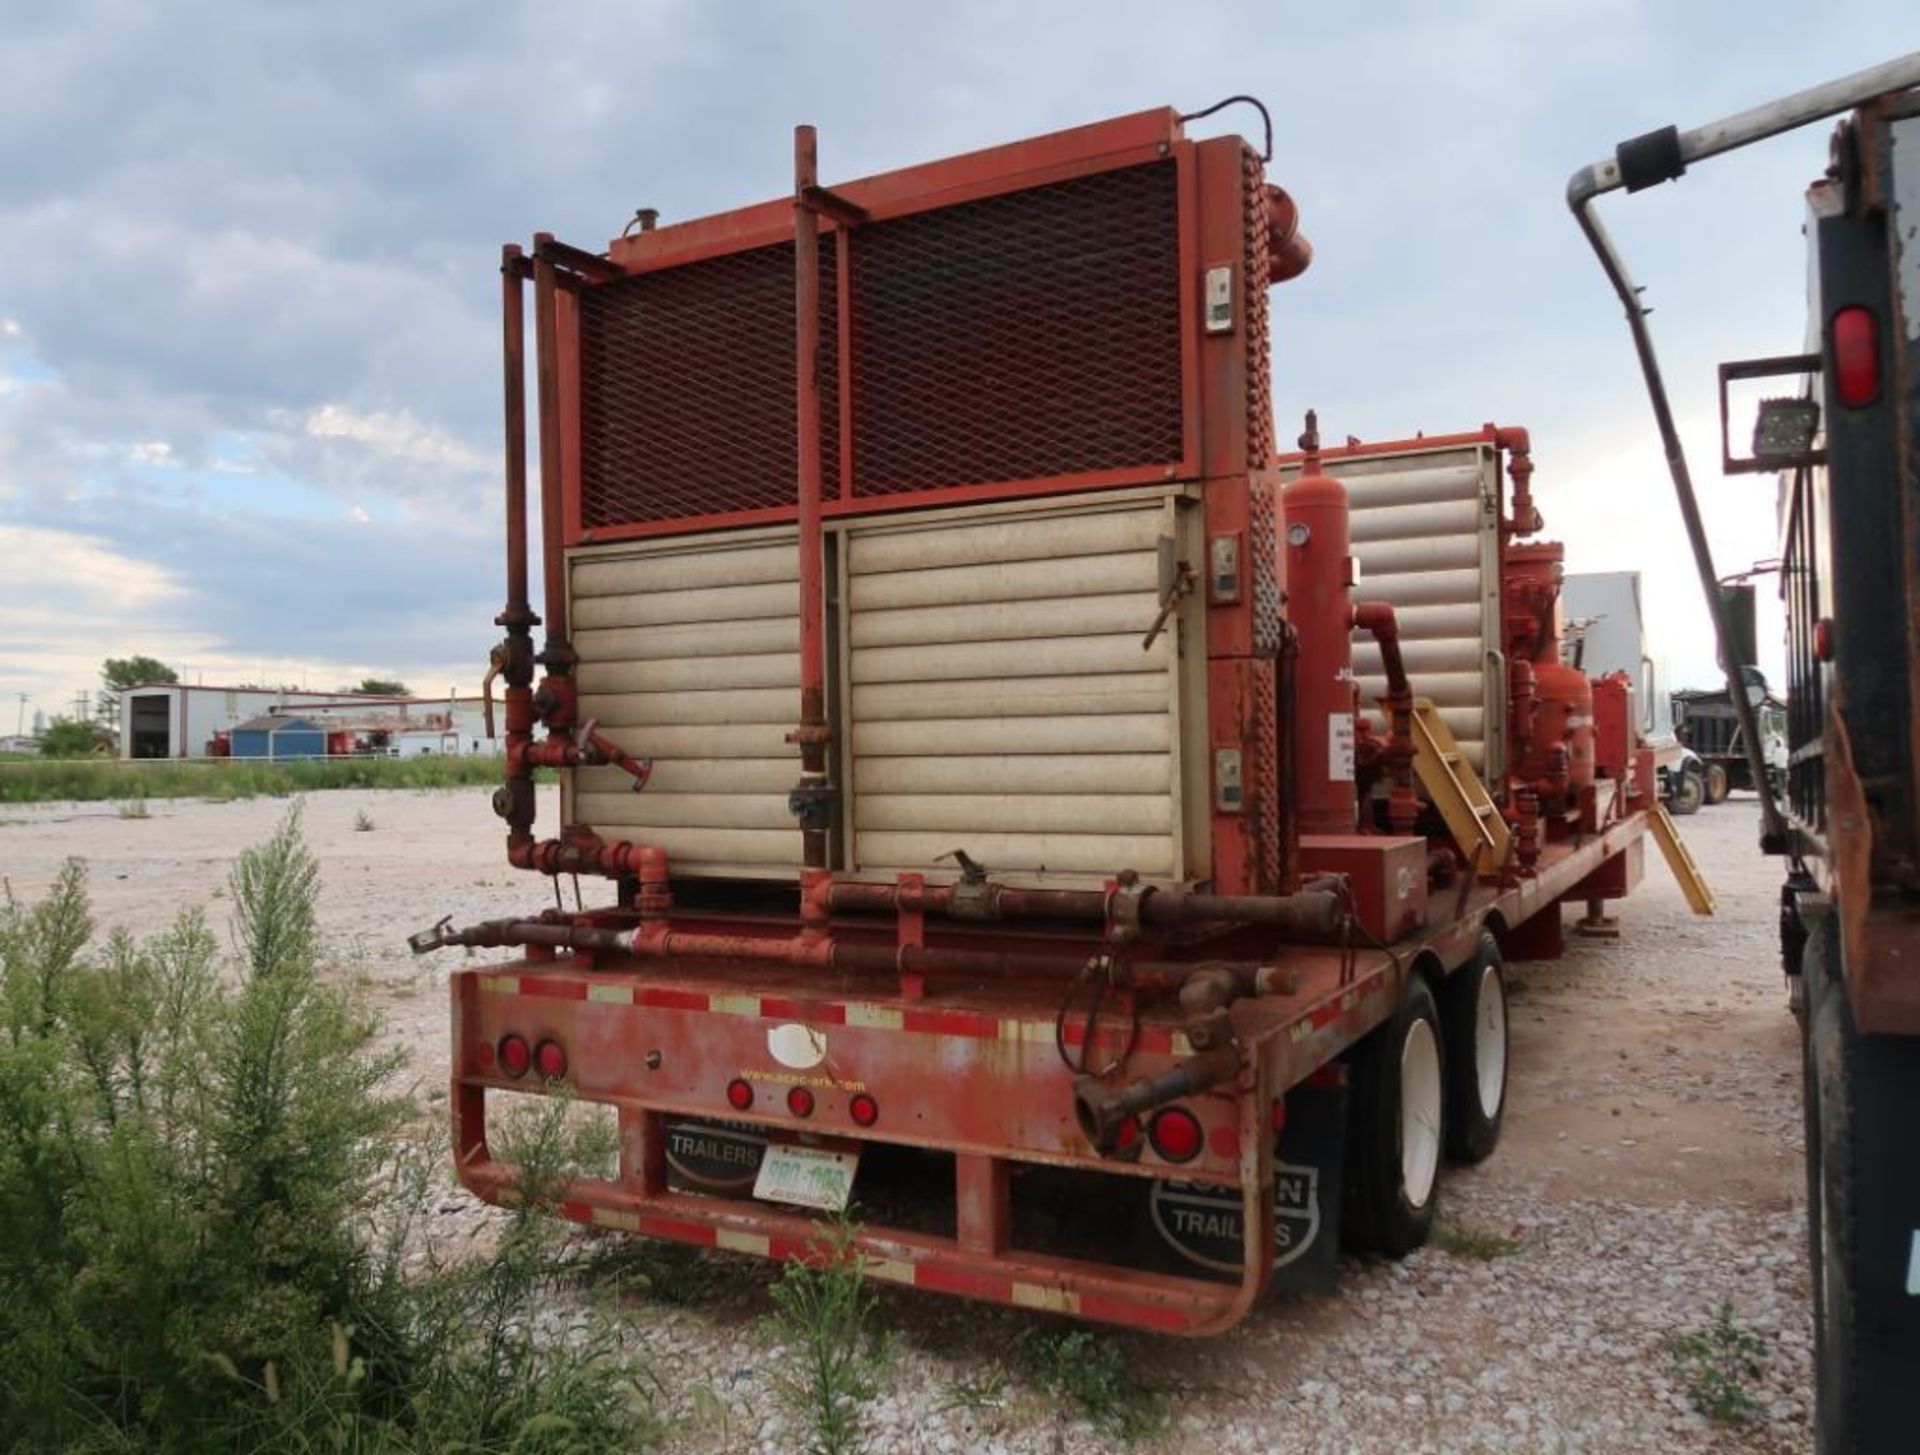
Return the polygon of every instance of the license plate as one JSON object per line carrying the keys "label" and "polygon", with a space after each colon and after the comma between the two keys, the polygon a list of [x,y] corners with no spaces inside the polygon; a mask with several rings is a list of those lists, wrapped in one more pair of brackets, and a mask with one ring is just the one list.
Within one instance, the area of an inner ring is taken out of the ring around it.
{"label": "license plate", "polygon": [[769,1145],[754,1182],[754,1197],[828,1211],[844,1210],[849,1200],[858,1163],[858,1152],[828,1150],[794,1145]]}

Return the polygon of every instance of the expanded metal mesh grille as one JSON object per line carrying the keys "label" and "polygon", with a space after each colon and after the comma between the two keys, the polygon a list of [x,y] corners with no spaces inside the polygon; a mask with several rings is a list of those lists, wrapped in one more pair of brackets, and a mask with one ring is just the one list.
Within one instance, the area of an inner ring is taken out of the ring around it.
{"label": "expanded metal mesh grille", "polygon": [[871,225],[853,234],[854,494],[871,496],[940,487],[1173,463],[1183,456],[1177,178],[1170,160],[1096,174]]}
{"label": "expanded metal mesh grille", "polygon": [[[789,243],[730,254],[584,290],[581,299],[580,422],[582,523],[586,528],[793,505],[796,501],[794,249]],[[839,428],[835,238],[821,237],[821,417],[827,494],[832,495],[838,472]]]}
{"label": "expanded metal mesh grille", "polygon": [[1248,146],[1243,149],[1243,233],[1245,248],[1245,332],[1247,395],[1247,457],[1249,469],[1262,469],[1271,463],[1274,447],[1269,338],[1268,280],[1270,239],[1263,164],[1258,153]]}

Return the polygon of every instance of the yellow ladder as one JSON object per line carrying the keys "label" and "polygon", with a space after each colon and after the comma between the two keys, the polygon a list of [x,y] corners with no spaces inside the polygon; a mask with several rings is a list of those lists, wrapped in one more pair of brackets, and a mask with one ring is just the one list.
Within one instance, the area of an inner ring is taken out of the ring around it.
{"label": "yellow ladder", "polygon": [[1414,700],[1413,727],[1416,773],[1468,863],[1475,866],[1482,877],[1495,877],[1506,864],[1511,848],[1511,833],[1506,821],[1430,699],[1419,697]]}
{"label": "yellow ladder", "polygon": [[1670,870],[1682,891],[1692,912],[1697,915],[1710,916],[1715,913],[1716,902],[1697,865],[1681,838],[1666,808],[1656,800],[1649,809],[1649,825]]}

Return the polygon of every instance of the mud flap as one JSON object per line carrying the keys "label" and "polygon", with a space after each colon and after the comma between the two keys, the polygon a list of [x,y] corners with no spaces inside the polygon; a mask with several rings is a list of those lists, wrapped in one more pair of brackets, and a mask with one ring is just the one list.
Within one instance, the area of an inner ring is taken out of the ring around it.
{"label": "mud flap", "polygon": [[[1285,1118],[1276,1151],[1275,1257],[1270,1289],[1290,1293],[1327,1293],[1336,1287],[1348,1097],[1347,1067],[1336,1062],[1287,1094]],[[1235,1191],[1210,1185],[1155,1181],[1149,1197],[1150,1221],[1161,1245],[1160,1266],[1186,1276],[1229,1281],[1238,1280],[1242,1258],[1240,1197]]]}

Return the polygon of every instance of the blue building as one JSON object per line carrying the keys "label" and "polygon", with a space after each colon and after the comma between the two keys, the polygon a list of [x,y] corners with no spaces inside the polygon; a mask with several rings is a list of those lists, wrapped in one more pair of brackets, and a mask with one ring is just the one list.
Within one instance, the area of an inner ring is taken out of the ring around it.
{"label": "blue building", "polygon": [[328,752],[326,731],[307,718],[268,714],[236,725],[230,732],[231,756],[235,759],[260,759],[279,760],[324,758]]}

